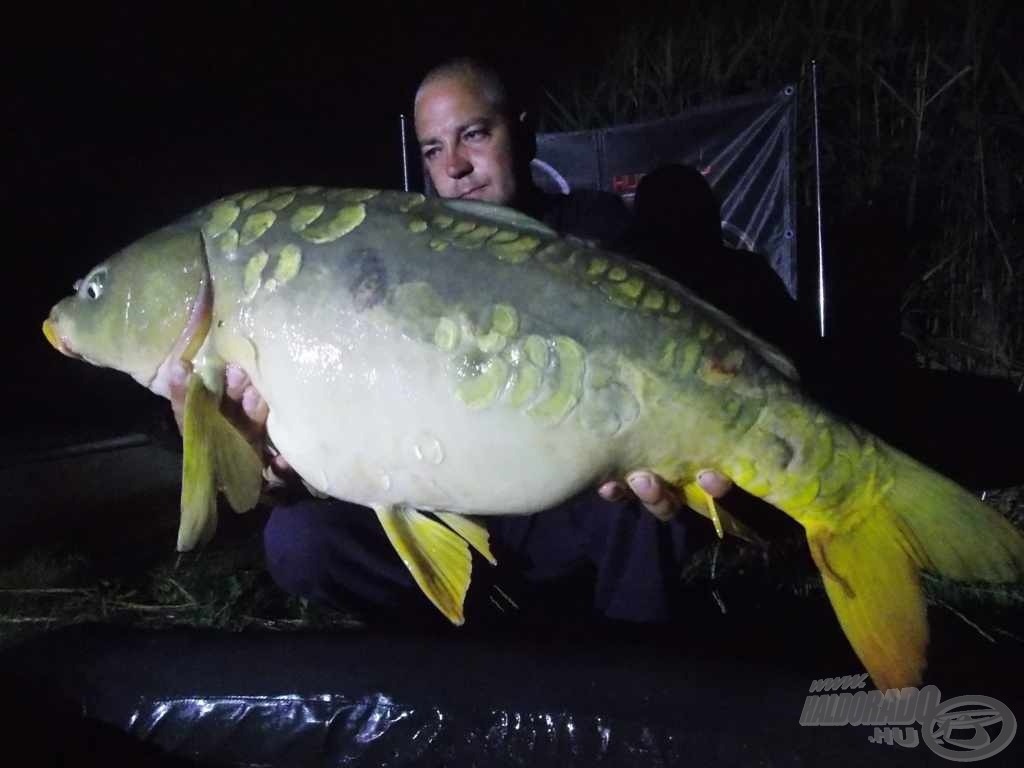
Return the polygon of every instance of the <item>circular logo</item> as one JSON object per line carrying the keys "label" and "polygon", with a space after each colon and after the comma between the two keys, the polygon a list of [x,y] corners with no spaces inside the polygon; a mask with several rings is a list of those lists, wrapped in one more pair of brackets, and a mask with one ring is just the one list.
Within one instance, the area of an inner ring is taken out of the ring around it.
{"label": "circular logo", "polygon": [[1012,740],[1016,731],[1016,719],[1008,707],[995,698],[978,695],[964,695],[941,702],[929,720],[922,723],[922,738],[926,745],[940,757],[957,762],[974,762],[993,756],[1003,750]]}

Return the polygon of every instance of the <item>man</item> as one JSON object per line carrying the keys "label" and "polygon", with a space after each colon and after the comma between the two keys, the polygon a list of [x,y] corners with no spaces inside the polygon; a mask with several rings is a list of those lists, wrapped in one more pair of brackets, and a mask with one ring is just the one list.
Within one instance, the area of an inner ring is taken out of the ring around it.
{"label": "man", "polygon": [[533,182],[530,165],[535,153],[534,135],[528,111],[514,108],[514,97],[493,70],[474,60],[457,59],[435,67],[424,78],[416,93],[414,105],[416,132],[428,181],[440,197],[476,200],[511,207],[542,221],[561,233],[607,244],[619,242],[628,228],[632,219],[620,197],[608,193],[579,189],[568,195],[545,194]]}
{"label": "man", "polygon": [[[465,611],[470,620],[490,612],[495,592],[527,612],[546,595],[551,608],[552,584],[562,584],[569,601],[579,602],[572,589],[593,588],[592,609],[608,618],[644,621],[670,618],[679,569],[689,553],[688,529],[675,517],[681,505],[674,491],[648,471],[631,472],[624,483],[612,480],[556,509],[525,516],[486,519],[499,567],[476,567]],[[459,60],[436,67],[423,79],[415,99],[415,123],[426,175],[439,196],[475,200],[514,207],[566,234],[592,240],[614,240],[624,233],[629,218],[620,199],[604,193],[578,193],[568,196],[544,194],[528,175],[533,143],[525,113],[514,111],[503,83],[491,70],[473,61]],[[305,500],[275,507],[265,529],[266,563],[276,582],[285,590],[327,605],[349,605],[354,599],[409,614],[433,611],[390,546],[374,515],[338,500]],[[240,405],[252,436],[258,440],[267,416],[266,406],[241,372],[231,369],[227,381],[228,405]],[[729,488],[728,480],[710,471],[700,478],[708,493],[721,497]],[[178,414],[183,400],[184,370],[171,396]],[[271,464],[278,473],[288,469],[280,457]]]}

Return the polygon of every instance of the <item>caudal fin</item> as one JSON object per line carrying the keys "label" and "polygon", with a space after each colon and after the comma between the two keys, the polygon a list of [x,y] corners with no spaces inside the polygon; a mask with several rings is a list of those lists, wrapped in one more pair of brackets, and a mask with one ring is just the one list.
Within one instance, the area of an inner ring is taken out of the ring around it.
{"label": "caudal fin", "polygon": [[881,457],[891,470],[892,484],[872,497],[873,509],[853,512],[849,518],[860,521],[847,530],[834,531],[823,525],[806,525],[812,555],[822,575],[828,596],[847,637],[878,688],[900,688],[920,684],[925,666],[928,635],[925,603],[920,584],[920,569],[960,581],[1011,582],[1024,579],[1024,536],[1011,523],[960,486],[891,447],[880,445]]}

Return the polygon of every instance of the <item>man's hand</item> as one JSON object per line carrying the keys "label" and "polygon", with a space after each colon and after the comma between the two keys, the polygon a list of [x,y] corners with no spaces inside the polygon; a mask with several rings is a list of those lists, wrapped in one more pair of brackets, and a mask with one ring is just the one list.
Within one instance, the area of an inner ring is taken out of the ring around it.
{"label": "man's hand", "polygon": [[171,366],[169,385],[169,397],[173,413],[179,432],[183,434],[183,417],[188,378],[192,371],[192,364],[179,360]]}
{"label": "man's hand", "polygon": [[[270,455],[266,439],[266,423],[269,412],[268,406],[242,370],[234,365],[228,365],[225,374],[225,399],[222,407],[226,415],[264,457],[271,471],[280,479],[290,474],[290,467],[281,455]],[[169,386],[171,407],[180,432],[183,428],[183,413],[188,378],[192,371],[191,365],[180,360],[172,369]]]}
{"label": "man's hand", "polygon": [[[675,517],[684,505],[675,490],[652,472],[645,470],[638,470],[627,474],[625,485],[618,481],[608,481],[599,488],[599,495],[607,501],[618,501],[630,494],[634,495],[658,520],[667,521]],[[697,483],[714,498],[721,498],[732,488],[732,482],[726,477],[711,470],[704,470],[697,473]]]}

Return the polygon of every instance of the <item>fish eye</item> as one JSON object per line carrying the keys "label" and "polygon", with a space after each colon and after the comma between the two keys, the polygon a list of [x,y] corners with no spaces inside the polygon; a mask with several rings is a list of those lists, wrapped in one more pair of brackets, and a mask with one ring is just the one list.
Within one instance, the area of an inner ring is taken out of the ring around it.
{"label": "fish eye", "polygon": [[102,296],[105,277],[107,272],[106,268],[99,268],[93,272],[84,279],[77,282],[75,287],[78,294],[81,298],[88,299],[93,301],[97,300]]}

